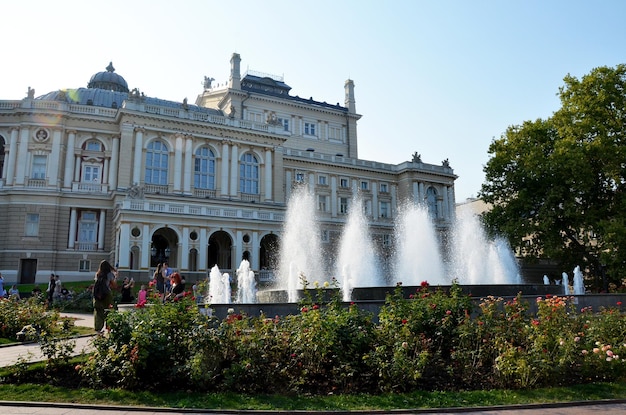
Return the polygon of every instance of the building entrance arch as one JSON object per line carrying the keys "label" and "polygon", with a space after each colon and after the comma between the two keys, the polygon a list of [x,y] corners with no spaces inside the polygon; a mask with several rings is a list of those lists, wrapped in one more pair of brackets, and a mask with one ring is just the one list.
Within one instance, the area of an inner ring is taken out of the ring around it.
{"label": "building entrance arch", "polygon": [[171,268],[179,269],[178,236],[175,231],[169,228],[159,228],[152,234],[150,253],[151,257],[150,264],[151,268],[156,268],[157,264],[167,262]]}
{"label": "building entrance arch", "polygon": [[208,269],[212,269],[216,264],[220,270],[232,270],[232,251],[233,241],[230,235],[224,231],[217,231],[210,236],[208,249],[207,253]]}

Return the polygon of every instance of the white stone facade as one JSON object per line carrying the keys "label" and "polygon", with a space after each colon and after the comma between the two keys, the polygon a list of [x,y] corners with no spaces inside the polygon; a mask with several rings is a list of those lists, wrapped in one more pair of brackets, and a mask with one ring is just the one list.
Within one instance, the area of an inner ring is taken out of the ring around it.
{"label": "white stone facade", "polygon": [[[354,83],[349,79],[344,85],[346,100],[341,106],[289,96],[289,87],[279,79],[240,73],[240,55],[232,54],[229,85],[212,88],[209,81],[193,105],[147,98],[136,89],[127,93],[80,88],[0,102],[0,222],[5,236],[0,241],[0,270],[7,281],[45,283],[52,272],[67,280],[89,280],[103,258],[117,264],[121,272],[146,281],[156,263],[167,258],[171,266],[193,280],[204,277],[216,263],[223,272],[232,272],[245,257],[262,277],[273,269],[290,192],[295,184],[306,184],[315,195],[327,249],[331,250],[347,217],[347,206],[356,192],[360,193],[373,235],[381,249],[393,232],[393,220],[402,202],[426,203],[440,232],[445,233],[454,218],[454,173],[445,160],[441,165],[423,163],[416,153],[411,160],[394,165],[358,159],[357,122],[362,116],[356,113]],[[92,94],[93,98],[82,103],[79,94]]]}

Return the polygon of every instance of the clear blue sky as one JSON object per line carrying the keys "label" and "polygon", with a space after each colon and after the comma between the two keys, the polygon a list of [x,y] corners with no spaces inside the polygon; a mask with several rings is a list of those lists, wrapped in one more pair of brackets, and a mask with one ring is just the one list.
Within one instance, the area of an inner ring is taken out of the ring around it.
{"label": "clear blue sky", "polygon": [[353,0],[241,0],[237,1],[187,0],[28,1],[1,2],[3,59],[0,80],[0,99],[23,99],[29,86],[36,89],[36,95],[63,88],[85,87],[92,74],[104,70],[110,60],[132,89],[136,87],[149,96],[193,103],[202,89],[203,76],[211,76],[220,84],[228,80],[230,57],[234,51],[242,56],[242,71],[249,69],[283,76],[295,95],[344,105],[344,81],[349,78],[355,82],[357,112],[363,115],[358,127],[360,158],[396,164],[410,159],[413,152],[419,152],[424,162],[436,164],[447,158],[457,174],[456,193],[457,203],[477,194],[484,179],[483,168],[490,142],[512,125],[549,116],[559,107],[557,94],[566,74],[582,77],[596,67],[625,63],[626,37],[626,1],[530,0],[495,1],[479,0],[383,1]]}

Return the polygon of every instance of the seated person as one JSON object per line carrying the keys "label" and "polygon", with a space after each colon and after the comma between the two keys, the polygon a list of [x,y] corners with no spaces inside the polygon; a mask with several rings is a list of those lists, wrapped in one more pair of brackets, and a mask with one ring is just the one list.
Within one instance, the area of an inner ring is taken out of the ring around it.
{"label": "seated person", "polygon": [[183,283],[180,275],[178,272],[174,272],[170,278],[172,287],[171,292],[167,295],[166,299],[170,300],[174,300],[183,297],[184,295],[185,284]]}

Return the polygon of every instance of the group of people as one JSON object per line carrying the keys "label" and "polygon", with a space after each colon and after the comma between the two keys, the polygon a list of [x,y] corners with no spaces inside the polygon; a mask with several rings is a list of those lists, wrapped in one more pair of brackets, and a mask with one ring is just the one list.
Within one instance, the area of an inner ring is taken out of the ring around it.
{"label": "group of people", "polygon": [[156,283],[156,288],[163,301],[174,300],[183,296],[185,289],[185,282],[184,277],[177,272],[175,272],[170,268],[168,262],[156,264],[158,265],[153,275],[153,278]]}
{"label": "group of people", "polygon": [[[102,260],[94,278],[94,293],[95,295],[95,287],[99,280],[103,281],[108,289],[106,293],[102,298],[98,298],[94,295],[93,302],[94,308],[94,327],[96,331],[101,332],[105,326],[106,314],[113,302],[113,291],[118,290],[117,280],[118,276],[117,269],[111,265],[108,261]],[[158,264],[153,276],[156,285],[156,289],[160,296],[163,302],[175,300],[184,296],[185,286],[185,282],[184,277],[170,268],[167,262]],[[134,279],[125,277],[119,290],[121,294],[121,303],[132,303],[134,300],[133,290],[135,283]],[[137,304],[145,304],[147,300],[147,290],[145,284],[142,284],[140,289],[137,294]]]}
{"label": "group of people", "polygon": [[72,292],[64,287],[58,274],[51,273],[46,292],[49,305],[55,301],[64,300],[72,300]]}
{"label": "group of people", "polygon": [[0,274],[0,296],[3,298],[9,298],[18,300],[21,298],[20,295],[19,291],[16,285],[12,285],[12,287],[8,290],[6,289],[4,284],[4,280],[1,273]]}

